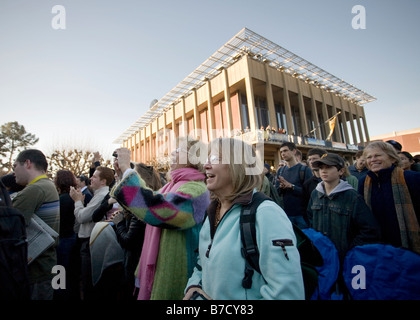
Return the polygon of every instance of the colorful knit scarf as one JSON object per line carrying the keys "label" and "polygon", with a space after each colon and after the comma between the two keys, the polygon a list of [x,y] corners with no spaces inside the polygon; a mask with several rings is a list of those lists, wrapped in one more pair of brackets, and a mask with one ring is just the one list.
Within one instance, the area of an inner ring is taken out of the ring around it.
{"label": "colorful knit scarf", "polygon": [[[157,227],[148,224],[146,225],[143,248],[139,262],[136,272],[137,276],[136,282],[140,287],[138,295],[138,300],[149,300],[151,296],[152,292],[159,250],[161,233],[161,229]],[[193,168],[182,168],[171,171],[171,180],[159,190],[159,193],[163,193],[175,192],[184,184],[190,181],[202,181],[206,178],[204,174]]]}
{"label": "colorful knit scarf", "polygon": [[[415,252],[420,253],[420,230],[409,191],[404,178],[404,169],[396,167],[392,172],[391,179],[393,198],[400,231],[402,246]],[[364,185],[364,197],[367,204],[371,209],[372,178],[367,174]]]}

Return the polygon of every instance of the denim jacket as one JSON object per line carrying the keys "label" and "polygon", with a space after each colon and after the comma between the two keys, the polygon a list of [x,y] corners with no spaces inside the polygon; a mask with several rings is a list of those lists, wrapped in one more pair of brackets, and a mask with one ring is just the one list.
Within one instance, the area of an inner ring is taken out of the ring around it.
{"label": "denim jacket", "polygon": [[328,237],[335,245],[338,251],[341,262],[347,251],[354,246],[363,244],[379,242],[380,238],[380,233],[378,225],[371,211],[363,199],[351,185],[341,179],[336,188],[328,195],[325,193],[324,182],[320,182],[312,193],[307,209],[307,213],[311,227]]}

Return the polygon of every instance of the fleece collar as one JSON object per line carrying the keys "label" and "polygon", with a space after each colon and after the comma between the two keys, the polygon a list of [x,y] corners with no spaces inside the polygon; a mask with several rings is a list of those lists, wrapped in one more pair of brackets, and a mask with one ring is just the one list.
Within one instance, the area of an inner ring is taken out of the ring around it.
{"label": "fleece collar", "polygon": [[[344,181],[340,179],[340,181],[339,183],[332,191],[328,196],[329,197],[331,197],[338,193],[342,192],[347,190],[354,189],[347,181]],[[320,192],[319,197],[326,196],[324,185],[324,181],[322,181],[316,186],[316,190]]]}

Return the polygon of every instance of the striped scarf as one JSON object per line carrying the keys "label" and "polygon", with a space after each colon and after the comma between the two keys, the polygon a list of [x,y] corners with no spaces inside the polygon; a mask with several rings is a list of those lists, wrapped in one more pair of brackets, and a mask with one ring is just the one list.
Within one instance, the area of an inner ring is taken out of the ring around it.
{"label": "striped scarf", "polygon": [[[402,246],[415,252],[420,253],[420,230],[408,188],[405,181],[403,168],[396,167],[392,172],[391,179],[393,198],[400,231]],[[367,204],[371,209],[372,179],[367,174],[364,185],[364,197]]]}

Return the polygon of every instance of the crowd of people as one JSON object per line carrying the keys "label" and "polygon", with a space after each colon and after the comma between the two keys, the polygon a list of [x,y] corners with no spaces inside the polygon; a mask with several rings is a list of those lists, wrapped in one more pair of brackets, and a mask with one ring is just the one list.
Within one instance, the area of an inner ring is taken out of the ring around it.
{"label": "crowd of people", "polygon": [[[131,162],[131,151],[123,147],[115,150],[113,169],[100,165],[96,156],[89,174],[76,177],[70,170],[59,170],[52,180],[47,177],[48,163],[43,153],[35,148],[22,151],[15,160],[12,173],[1,178],[8,190],[14,207],[22,212],[28,229],[36,215],[58,234],[56,242],[28,264],[31,300],[137,300],[226,299],[234,300],[257,299],[305,299],[305,291],[294,225],[302,229],[311,228],[328,237],[336,247],[341,264],[350,248],[373,243],[384,243],[420,254],[420,182],[419,163],[397,143],[376,141],[370,143],[355,155],[355,164],[349,166],[341,156],[319,148],[309,149],[305,163],[295,143],[285,142],[280,147],[281,162],[276,172],[255,155],[255,147],[235,138],[218,138],[205,145],[188,137],[177,139],[177,147],[171,154],[171,167],[164,180],[153,166]],[[243,286],[245,260],[243,256],[240,225],[242,207],[252,202],[255,194],[261,190],[275,201],[265,201],[258,207],[255,221],[260,271],[252,274],[252,284],[248,289]],[[65,288],[53,289],[51,283],[53,276],[51,270],[56,265],[64,266],[66,271]],[[341,292],[346,293],[345,285],[339,276],[337,282]]]}

